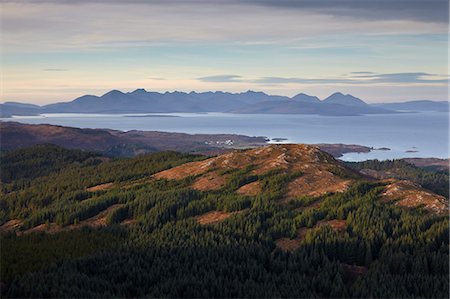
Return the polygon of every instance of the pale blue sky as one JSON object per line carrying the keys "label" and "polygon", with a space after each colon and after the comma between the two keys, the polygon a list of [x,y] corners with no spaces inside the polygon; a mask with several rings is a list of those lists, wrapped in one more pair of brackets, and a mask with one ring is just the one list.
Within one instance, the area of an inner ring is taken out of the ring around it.
{"label": "pale blue sky", "polygon": [[101,1],[32,1],[3,1],[1,5],[2,37],[2,102],[13,100],[40,104],[58,101],[67,101],[84,94],[102,94],[112,89],[130,91],[139,88],[157,91],[177,90],[190,91],[221,90],[235,92],[254,90],[290,96],[303,92],[323,98],[335,91],[350,93],[369,102],[387,102],[417,99],[447,100],[448,64],[448,2],[441,0],[420,1],[412,0],[375,1],[356,0],[242,1]]}

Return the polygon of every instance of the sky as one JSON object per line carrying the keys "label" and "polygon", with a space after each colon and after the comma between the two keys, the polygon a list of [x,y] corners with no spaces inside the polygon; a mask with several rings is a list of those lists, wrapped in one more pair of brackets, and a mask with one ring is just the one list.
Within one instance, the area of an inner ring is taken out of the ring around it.
{"label": "sky", "polygon": [[14,101],[41,104],[71,100],[85,94],[101,95],[112,89],[130,91],[140,88],[153,91],[217,91],[241,92],[251,90],[274,94],[292,96],[301,92],[323,98],[337,91],[354,95],[370,103],[425,99],[448,100],[448,50],[449,14],[448,0],[227,0],[109,0],[0,0],[1,102]]}

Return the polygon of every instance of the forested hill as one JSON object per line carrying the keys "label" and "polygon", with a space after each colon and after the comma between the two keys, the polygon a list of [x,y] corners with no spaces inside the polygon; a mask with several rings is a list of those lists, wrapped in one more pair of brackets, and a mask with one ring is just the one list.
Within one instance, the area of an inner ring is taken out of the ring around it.
{"label": "forested hill", "polygon": [[[107,158],[91,152],[64,149],[54,146],[42,146],[5,153],[1,156],[1,187],[0,210],[1,250],[0,254],[2,297],[321,297],[422,297],[449,298],[449,239],[448,199],[438,194],[448,180],[448,173],[425,170],[415,178],[413,172],[419,169],[408,163],[406,173],[413,181],[405,180],[406,177],[377,179],[360,169],[375,169],[386,172],[389,165],[368,164],[347,166],[315,147],[304,145],[273,145],[249,150],[239,150],[215,157],[163,152],[129,158]],[[447,181],[438,179],[426,189],[419,185],[418,177],[430,182],[433,174],[446,176]],[[395,168],[401,169],[407,166],[396,163]]]}

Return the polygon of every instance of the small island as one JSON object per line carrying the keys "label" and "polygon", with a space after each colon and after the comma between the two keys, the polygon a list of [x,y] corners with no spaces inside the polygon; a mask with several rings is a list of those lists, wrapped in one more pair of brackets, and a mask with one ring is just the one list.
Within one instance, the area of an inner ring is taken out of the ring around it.
{"label": "small island", "polygon": [[275,142],[281,142],[286,141],[289,139],[285,138],[272,138],[271,140]]}

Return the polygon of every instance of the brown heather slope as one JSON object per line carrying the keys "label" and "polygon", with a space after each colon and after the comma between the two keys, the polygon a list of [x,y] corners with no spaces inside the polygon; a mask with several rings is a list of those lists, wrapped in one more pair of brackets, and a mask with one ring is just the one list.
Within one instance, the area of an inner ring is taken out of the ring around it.
{"label": "brown heather slope", "polygon": [[8,232],[17,230],[22,226],[23,222],[22,220],[17,219],[13,219],[8,221],[7,222],[0,226],[0,232]]}
{"label": "brown heather slope", "polygon": [[194,189],[199,190],[207,191],[208,190],[217,190],[222,188],[226,184],[228,176],[224,175],[220,175],[219,173],[212,171],[214,172],[209,172],[203,175],[195,180],[191,187]]}
{"label": "brown heather slope", "polygon": [[[291,198],[305,195],[318,196],[328,192],[341,192],[346,190],[354,179],[350,178],[359,178],[358,175],[344,166],[330,155],[320,150],[315,146],[300,144],[284,144],[280,145],[273,145],[242,151],[235,151],[202,161],[189,163],[157,173],[153,177],[157,179],[181,179],[191,176],[198,176],[192,187],[199,190],[209,190],[218,189],[226,185],[227,179],[226,175],[219,174],[234,169],[252,168],[249,174],[261,175],[273,170],[280,170],[286,173],[301,172],[300,177],[289,183],[287,196]],[[241,187],[237,192],[241,194],[254,195],[262,192],[258,183],[251,183]]]}
{"label": "brown heather slope", "polygon": [[[287,202],[292,199],[304,196],[318,197],[326,193],[344,192],[357,180],[365,179],[375,180],[357,173],[349,169],[340,162],[315,146],[300,144],[281,144],[231,152],[201,161],[188,163],[158,173],[152,176],[157,179],[181,179],[191,176],[198,176],[191,187],[198,190],[216,190],[225,186],[229,180],[230,171],[239,169],[250,168],[249,175],[255,174],[260,175],[275,170],[280,170],[285,173],[301,173],[301,175],[288,183],[286,192],[282,202]],[[382,199],[386,201],[396,201],[397,205],[407,207],[416,207],[423,206],[430,212],[440,214],[448,212],[448,200],[445,198],[408,181],[385,180],[380,182],[386,183],[385,191],[382,195]],[[235,191],[239,194],[253,196],[262,193],[260,181],[255,181],[242,186]]]}
{"label": "brown heather slope", "polygon": [[90,192],[94,192],[99,191],[111,189],[113,187],[114,183],[110,182],[111,183],[105,183],[98,185],[87,188],[86,191]]}
{"label": "brown heather slope", "polygon": [[423,206],[425,210],[437,214],[444,214],[449,212],[449,201],[444,197],[423,188],[419,185],[410,181],[391,179],[385,181],[389,184],[387,184],[384,191],[381,196],[382,200],[389,201],[395,201],[395,205],[411,208],[415,208]]}
{"label": "brown heather slope", "polygon": [[215,211],[211,211],[199,216],[195,217],[196,221],[200,224],[203,225],[213,224],[224,220],[234,215],[239,213],[243,211],[239,211],[231,212]]}
{"label": "brown heather slope", "polygon": [[260,182],[256,181],[244,185],[242,186],[237,190],[236,191],[238,194],[250,196],[255,196],[261,193],[261,187]]}

